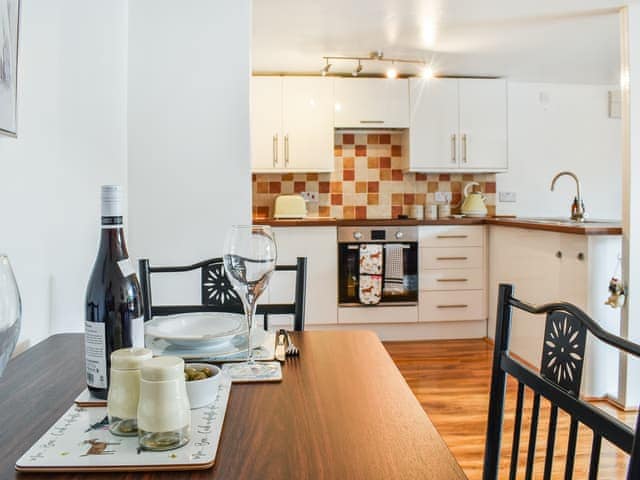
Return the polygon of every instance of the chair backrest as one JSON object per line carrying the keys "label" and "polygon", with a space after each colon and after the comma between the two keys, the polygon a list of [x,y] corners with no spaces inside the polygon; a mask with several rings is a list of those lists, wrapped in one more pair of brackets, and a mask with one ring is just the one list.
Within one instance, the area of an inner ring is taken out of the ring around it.
{"label": "chair backrest", "polygon": [[[194,312],[213,312],[220,311],[225,312],[244,313],[242,302],[238,294],[233,288],[224,271],[224,266],[222,258],[213,258],[189,265],[156,267],[150,265],[148,259],[139,259],[140,278],[143,301],[145,322],[156,316]],[[161,273],[173,273],[193,271],[201,269],[201,305],[154,305],[152,300],[151,275]],[[307,261],[306,257],[298,257],[295,265],[279,265],[275,267],[276,272],[287,271],[296,272],[294,299],[293,303],[277,304],[259,304],[256,309],[256,315],[264,315],[264,327],[268,329],[268,321],[269,315],[293,315],[293,321],[294,330],[299,331],[304,330],[305,320],[306,276]]]}
{"label": "chair backrest", "polygon": [[[525,386],[534,392],[526,464],[525,479],[532,479],[536,445],[536,439],[541,397],[549,401],[550,410],[543,479],[551,479],[558,413],[559,409],[569,414],[571,419],[569,429],[564,479],[572,479],[579,423],[593,430],[593,436],[588,479],[597,479],[601,444],[603,438],[630,455],[627,479],[640,479],[640,443],[636,434],[640,425],[640,415],[635,431],[619,420],[607,414],[579,398],[581,378],[587,332],[623,352],[640,357],[640,346],[604,330],[583,311],[570,303],[554,303],[541,306],[532,306],[513,297],[513,285],[501,284],[499,290],[498,307],[483,475],[484,480],[498,480],[505,400],[506,374],[514,376],[518,383],[509,476],[502,474],[501,478],[516,479]],[[513,308],[533,314],[546,314],[543,349],[540,372],[535,372],[509,354],[510,332]]]}

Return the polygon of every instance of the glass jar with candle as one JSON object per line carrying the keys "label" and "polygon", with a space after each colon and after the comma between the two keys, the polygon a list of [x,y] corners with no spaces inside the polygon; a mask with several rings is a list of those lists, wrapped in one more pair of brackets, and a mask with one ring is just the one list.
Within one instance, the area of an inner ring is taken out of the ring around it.
{"label": "glass jar with candle", "polygon": [[150,359],[144,362],[141,368],[140,393],[137,412],[139,444],[142,449],[156,451],[163,451],[178,448],[186,444],[190,437],[191,415],[185,380],[184,367],[184,361],[179,357],[163,356]]}
{"label": "glass jar with candle", "polygon": [[144,348],[124,348],[112,352],[111,356],[110,383],[107,401],[107,412],[109,419],[109,429],[114,435],[123,436],[137,436],[137,412],[139,397],[140,369],[143,362],[152,358],[151,350]]}

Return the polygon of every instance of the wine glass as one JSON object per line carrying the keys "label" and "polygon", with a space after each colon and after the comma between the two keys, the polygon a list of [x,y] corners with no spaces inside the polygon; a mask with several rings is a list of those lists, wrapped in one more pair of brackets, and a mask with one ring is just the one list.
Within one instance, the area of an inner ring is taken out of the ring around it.
{"label": "wine glass", "polygon": [[252,340],[252,329],[254,325],[254,317],[256,301],[266,288],[271,275],[275,268],[277,255],[277,249],[273,233],[269,226],[247,225],[232,226],[227,236],[223,257],[226,274],[242,301],[248,327],[248,347],[247,361],[242,363],[234,364],[228,367],[230,375],[235,378],[244,378],[268,376],[278,369],[273,364],[256,363],[254,359]]}
{"label": "wine glass", "polygon": [[1,376],[14,350],[20,331],[21,309],[21,300],[17,284],[10,264],[9,259],[6,255],[0,255],[0,376]]}

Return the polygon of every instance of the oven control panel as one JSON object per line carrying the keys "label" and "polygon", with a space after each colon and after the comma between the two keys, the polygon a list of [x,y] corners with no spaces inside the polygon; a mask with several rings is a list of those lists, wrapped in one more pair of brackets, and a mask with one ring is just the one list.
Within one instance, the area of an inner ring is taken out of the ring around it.
{"label": "oven control panel", "polygon": [[417,226],[387,226],[381,227],[369,226],[347,227],[338,227],[338,243],[352,243],[356,242],[373,243],[385,243],[397,241],[408,242],[417,242],[418,238]]}

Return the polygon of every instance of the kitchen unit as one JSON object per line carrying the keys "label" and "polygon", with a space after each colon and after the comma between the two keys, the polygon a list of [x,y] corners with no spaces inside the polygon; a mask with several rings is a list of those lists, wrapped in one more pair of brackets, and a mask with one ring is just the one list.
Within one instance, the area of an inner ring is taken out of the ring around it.
{"label": "kitchen unit", "polygon": [[411,119],[409,142],[409,154],[405,168],[410,171],[437,172],[473,171],[492,172],[506,171],[508,167],[507,150],[507,90],[506,81],[502,79],[467,79],[439,78],[433,79],[409,78]]}
{"label": "kitchen unit", "polygon": [[332,81],[316,77],[259,77],[253,76],[251,82],[251,155],[253,171],[265,173],[288,172],[325,172],[332,171],[334,167],[333,147],[334,101],[334,86]]}
{"label": "kitchen unit", "polygon": [[409,108],[409,88],[407,79],[353,78],[335,78],[335,85],[335,128],[406,128],[410,127]]}

